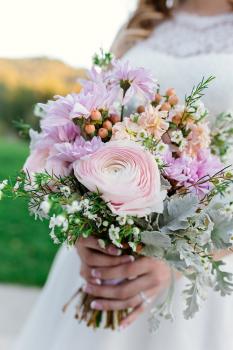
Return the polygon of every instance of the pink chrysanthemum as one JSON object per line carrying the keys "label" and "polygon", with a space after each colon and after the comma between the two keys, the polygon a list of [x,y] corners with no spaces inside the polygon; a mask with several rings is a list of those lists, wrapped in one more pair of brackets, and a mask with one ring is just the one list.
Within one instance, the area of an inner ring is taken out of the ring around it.
{"label": "pink chrysanthemum", "polygon": [[153,100],[155,91],[156,91],[157,85],[156,81],[152,77],[151,73],[143,68],[132,68],[127,60],[125,63],[119,60],[115,60],[113,63],[114,68],[111,77],[111,81],[114,92],[119,96],[119,93],[123,94],[124,89],[127,92],[122,96],[123,100],[123,104],[128,103],[131,98],[136,94],[142,95],[145,98],[149,100]]}
{"label": "pink chrysanthemum", "polygon": [[63,161],[71,163],[87,155],[89,155],[93,153],[103,146],[103,143],[99,137],[93,137],[90,141],[86,141],[83,137],[77,137],[73,143],[71,143],[67,142],[58,144],[60,143],[54,145],[54,157]]}
{"label": "pink chrysanthemum", "polygon": [[207,193],[212,188],[212,184],[208,180],[208,176],[213,176],[217,172],[224,168],[223,164],[219,160],[219,159],[211,154],[209,150],[203,150],[205,151],[200,151],[197,158],[194,158],[183,154],[180,158],[173,158],[170,152],[168,155],[167,153],[165,161],[167,163],[167,167],[165,169],[165,174],[169,179],[177,181],[178,186],[183,186],[187,188],[191,191],[197,193],[201,197]]}

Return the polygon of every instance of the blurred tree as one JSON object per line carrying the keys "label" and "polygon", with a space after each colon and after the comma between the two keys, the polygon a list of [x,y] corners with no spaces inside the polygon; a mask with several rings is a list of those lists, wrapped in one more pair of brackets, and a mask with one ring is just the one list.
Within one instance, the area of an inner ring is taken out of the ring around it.
{"label": "blurred tree", "polygon": [[33,116],[33,110],[36,103],[41,102],[45,102],[57,94],[63,95],[72,92],[79,92],[81,87],[77,79],[85,76],[85,70],[81,69],[76,69],[69,66],[58,60],[52,60],[45,58],[35,58],[33,59],[0,59],[0,134],[13,133],[12,121],[21,119],[30,124],[35,128],[38,126],[38,119]]}

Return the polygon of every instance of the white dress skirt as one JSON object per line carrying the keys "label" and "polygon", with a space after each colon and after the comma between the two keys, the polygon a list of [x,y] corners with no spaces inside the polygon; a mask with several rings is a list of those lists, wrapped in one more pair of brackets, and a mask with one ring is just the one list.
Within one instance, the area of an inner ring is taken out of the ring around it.
{"label": "white dress skirt", "polygon": [[[149,311],[145,313],[132,325],[126,330],[113,332],[108,330],[102,330],[94,331],[79,323],[74,318],[74,305],[71,305],[65,314],[61,311],[64,304],[82,283],[79,273],[80,260],[75,250],[62,247],[55,260],[47,282],[32,313],[17,342],[14,350],[141,350],[233,350],[233,296],[223,297],[211,290],[201,310],[192,320],[185,321],[182,314],[183,306],[182,291],[186,282],[182,277],[176,284],[176,293],[174,299],[174,310],[175,322],[163,321],[159,330],[154,336],[149,333],[147,320],[149,315]],[[164,89],[170,87],[176,88],[178,95],[182,96],[190,91],[193,85],[200,81],[203,76],[215,75],[216,79],[207,92],[204,101],[211,111],[210,118],[214,118],[216,114],[233,108],[233,14],[211,17],[201,17],[184,14],[178,14],[173,18],[162,24],[154,31],[149,39],[137,45],[127,53],[126,58],[130,60],[132,64],[146,67],[152,70]],[[233,272],[233,255],[224,259],[226,263],[226,269]]]}

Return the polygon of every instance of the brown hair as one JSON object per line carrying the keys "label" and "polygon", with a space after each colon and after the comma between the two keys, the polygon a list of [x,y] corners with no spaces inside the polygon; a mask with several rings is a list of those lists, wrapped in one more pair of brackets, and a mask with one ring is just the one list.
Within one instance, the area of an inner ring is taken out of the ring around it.
{"label": "brown hair", "polygon": [[151,32],[157,24],[164,19],[169,16],[171,11],[166,6],[167,0],[139,0],[137,8],[128,22],[121,29],[117,35],[113,43],[111,50],[115,55],[116,57],[120,57],[127,51],[137,42],[146,38],[151,34]]}
{"label": "brown hair", "polygon": [[[172,14],[172,10],[168,8],[167,4],[167,0],[139,0],[137,8],[127,23],[123,26],[117,35],[112,45],[111,50],[115,55],[116,57],[120,57],[139,41],[146,39],[151,33],[154,28],[162,21],[167,18]],[[231,5],[233,5],[233,0],[228,0]],[[179,2],[183,2],[186,0],[179,0]]]}

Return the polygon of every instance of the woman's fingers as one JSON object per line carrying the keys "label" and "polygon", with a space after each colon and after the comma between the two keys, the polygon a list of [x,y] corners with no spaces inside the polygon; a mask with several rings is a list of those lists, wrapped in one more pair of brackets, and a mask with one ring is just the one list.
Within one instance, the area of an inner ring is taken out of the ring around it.
{"label": "woman's fingers", "polygon": [[92,309],[103,310],[121,310],[131,308],[135,308],[142,304],[149,304],[155,297],[158,293],[159,292],[159,288],[153,288],[143,292],[143,293],[147,300],[147,302],[143,299],[140,293],[133,297],[125,300],[116,300],[102,299],[98,299],[94,300],[91,304]]}
{"label": "woman's fingers", "polygon": [[108,285],[95,285],[88,283],[84,285],[83,290],[87,293],[97,297],[102,298],[124,300],[131,298],[137,295],[143,290],[147,290],[153,287],[157,286],[153,275],[147,274],[130,281],[125,281],[121,284],[112,286]]}
{"label": "woman's fingers", "polygon": [[108,266],[110,267],[119,265],[124,264],[130,262],[132,262],[133,258],[134,257],[126,255],[122,256],[112,256],[104,254],[101,253],[90,249],[83,249],[83,250],[80,254],[81,259],[87,266],[91,268]]}
{"label": "woman's fingers", "polygon": [[113,245],[110,245],[105,248],[103,248],[101,247],[97,238],[91,236],[87,238],[81,237],[77,240],[76,245],[79,251],[79,246],[91,249],[96,250],[105,254],[107,254],[115,256],[120,256],[122,252],[121,250],[117,248]]}
{"label": "woman's fingers", "polygon": [[145,304],[141,304],[133,310],[121,323],[120,325],[120,329],[122,330],[126,328],[136,320],[140,314],[141,314],[145,311],[146,307],[146,305]]}
{"label": "woman's fingers", "polygon": [[134,261],[134,257],[133,256],[129,256],[130,261],[128,264],[127,262],[123,264],[117,266],[107,267],[102,267],[90,268],[89,266],[85,265],[83,268],[83,272],[85,275],[85,279],[93,278],[97,278],[102,280],[117,279],[126,279],[134,277],[137,277],[146,273],[147,273],[148,269],[149,262],[148,258],[143,257]]}

